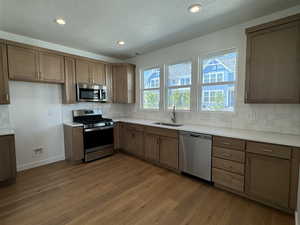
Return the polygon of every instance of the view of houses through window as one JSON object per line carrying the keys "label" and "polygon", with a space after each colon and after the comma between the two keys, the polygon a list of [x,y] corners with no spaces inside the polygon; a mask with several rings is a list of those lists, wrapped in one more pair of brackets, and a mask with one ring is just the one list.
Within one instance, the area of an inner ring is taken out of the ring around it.
{"label": "view of houses through window", "polygon": [[218,56],[209,58],[202,61],[202,76],[201,89],[202,93],[201,110],[208,111],[234,111],[235,99],[235,86],[236,74],[237,52],[230,52],[232,53],[225,54]]}
{"label": "view of houses through window", "polygon": [[168,89],[167,96],[168,105],[168,109],[172,109],[175,104],[176,108],[176,109],[183,110],[190,110],[190,102],[192,73],[192,62],[185,62],[184,63],[174,64],[172,65],[168,65],[167,70],[167,85]]}
{"label": "view of houses through window", "polygon": [[[236,51],[216,56],[207,58],[201,61],[201,74],[199,74],[200,85],[199,102],[200,109],[203,111],[234,111],[235,101],[235,91],[236,73],[237,55]],[[178,110],[190,110],[192,81],[192,61],[179,63],[166,66],[166,105],[167,109],[171,109],[175,105]],[[161,84],[161,73],[160,68],[153,68],[151,69],[147,69],[142,72],[142,79],[141,96],[142,108],[147,109],[154,109],[158,111],[160,104]]]}
{"label": "view of houses through window", "polygon": [[157,110],[159,109],[160,97],[160,68],[151,68],[153,69],[148,69],[143,71],[143,75],[142,80],[143,80],[142,99],[142,104],[144,109],[153,109]]}

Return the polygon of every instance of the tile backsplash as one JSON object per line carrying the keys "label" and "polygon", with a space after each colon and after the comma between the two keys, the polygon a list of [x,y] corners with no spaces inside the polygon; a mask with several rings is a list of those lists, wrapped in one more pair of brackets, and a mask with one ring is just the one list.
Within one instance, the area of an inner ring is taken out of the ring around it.
{"label": "tile backsplash", "polygon": [[0,128],[10,128],[11,126],[9,114],[9,106],[7,105],[0,105]]}

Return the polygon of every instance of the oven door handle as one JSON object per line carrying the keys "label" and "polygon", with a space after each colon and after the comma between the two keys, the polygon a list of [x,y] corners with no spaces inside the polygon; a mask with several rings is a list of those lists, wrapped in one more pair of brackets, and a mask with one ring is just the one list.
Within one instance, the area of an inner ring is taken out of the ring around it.
{"label": "oven door handle", "polygon": [[104,130],[111,129],[115,126],[109,126],[105,127],[101,127],[93,128],[84,129],[84,132],[91,132],[100,130]]}

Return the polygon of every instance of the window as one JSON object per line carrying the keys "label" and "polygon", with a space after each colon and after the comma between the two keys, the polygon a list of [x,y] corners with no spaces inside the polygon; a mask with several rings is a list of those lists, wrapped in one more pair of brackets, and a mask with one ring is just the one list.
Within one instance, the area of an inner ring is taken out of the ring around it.
{"label": "window", "polygon": [[206,111],[234,111],[235,103],[235,92],[236,76],[237,54],[236,52],[231,52],[229,53],[204,59],[202,62],[202,66],[201,87],[201,96],[202,94],[201,103],[201,110]]}
{"label": "window", "polygon": [[151,69],[147,69],[142,71],[141,78],[142,81],[141,86],[142,86],[141,91],[141,104],[143,109],[152,109],[157,110],[159,109],[160,97],[160,68],[153,68]]}
{"label": "window", "polygon": [[175,105],[177,109],[182,110],[190,110],[190,97],[191,89],[192,67],[192,62],[185,62],[183,63],[175,64],[167,66],[167,108],[170,109]]}

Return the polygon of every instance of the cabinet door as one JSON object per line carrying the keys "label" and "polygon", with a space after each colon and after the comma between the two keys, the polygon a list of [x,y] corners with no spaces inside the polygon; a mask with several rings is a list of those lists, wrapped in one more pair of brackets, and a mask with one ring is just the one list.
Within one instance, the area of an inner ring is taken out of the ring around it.
{"label": "cabinet door", "polygon": [[8,58],[9,78],[14,80],[29,81],[37,81],[39,80],[38,67],[38,62],[37,51],[34,49],[23,47],[8,45],[7,48]]}
{"label": "cabinet door", "polygon": [[14,136],[10,135],[11,136],[0,136],[0,182],[15,178],[16,174],[16,158],[15,153]]}
{"label": "cabinet door", "polygon": [[300,103],[300,66],[299,62],[300,54],[300,22],[292,22],[290,23],[276,26],[248,34],[247,59],[246,91],[245,96],[246,103]]}
{"label": "cabinet door", "polygon": [[65,78],[64,73],[64,58],[63,56],[48,52],[40,51],[39,54],[39,64],[40,80],[48,82],[57,83],[64,83]]}
{"label": "cabinet door", "polygon": [[143,132],[139,131],[133,131],[133,153],[138,156],[143,157],[144,157],[145,153],[144,155],[144,136]]}
{"label": "cabinet door", "polygon": [[144,138],[144,144],[145,158],[152,161],[158,162],[159,160],[159,136],[151,134],[145,133]]}
{"label": "cabinet door", "polygon": [[127,103],[127,93],[128,95],[127,88],[127,71],[126,67],[117,65],[119,66],[113,66],[113,102],[116,103]]}
{"label": "cabinet door", "polygon": [[247,153],[246,160],[246,193],[251,197],[258,199],[262,201],[271,203],[276,205],[280,207],[288,208],[289,204],[289,198],[290,176],[290,161],[288,160],[265,156]]}
{"label": "cabinet door", "polygon": [[7,60],[6,47],[4,44],[0,44],[0,104],[8,104],[10,103],[9,94],[8,79]]}
{"label": "cabinet door", "polygon": [[83,60],[76,59],[76,79],[77,83],[92,83],[92,79],[90,74],[92,73],[91,71],[91,67],[92,67],[90,62]]}
{"label": "cabinet door", "polygon": [[69,57],[65,57],[65,83],[63,87],[63,96],[62,94],[63,100],[63,104],[75,104],[76,102],[76,83],[75,64],[75,59]]}
{"label": "cabinet door", "polygon": [[104,79],[106,79],[107,95],[107,102],[112,102],[113,100],[113,80],[112,75],[113,77],[112,72],[112,65],[110,64],[106,64],[105,67],[106,78]]}
{"label": "cabinet door", "polygon": [[165,137],[161,136],[160,139],[159,155],[159,159],[160,163],[174,169],[178,169],[179,168],[179,164],[178,155],[179,154],[178,147],[178,140],[177,138],[173,138]]}
{"label": "cabinet door", "polygon": [[106,85],[106,77],[105,64],[100,63],[97,63],[93,64],[93,83],[97,84]]}

